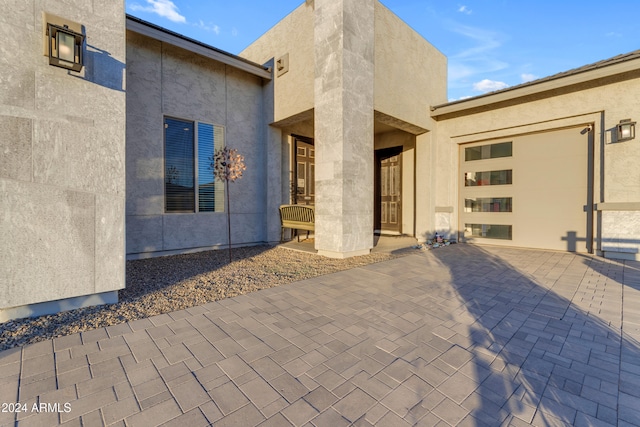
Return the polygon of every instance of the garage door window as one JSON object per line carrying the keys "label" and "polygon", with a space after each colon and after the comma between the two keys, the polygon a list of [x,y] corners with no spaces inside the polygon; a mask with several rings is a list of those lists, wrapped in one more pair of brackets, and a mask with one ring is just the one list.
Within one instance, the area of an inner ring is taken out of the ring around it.
{"label": "garage door window", "polygon": [[512,225],[480,224],[465,224],[465,237],[475,237],[492,239],[512,240]]}
{"label": "garage door window", "polygon": [[501,185],[512,184],[512,170],[497,170],[499,171],[465,172],[465,186],[470,187],[492,185]]}
{"label": "garage door window", "polygon": [[494,158],[511,157],[512,155],[512,142],[506,142],[502,143],[492,144],[466,148],[465,151],[465,161],[481,160]]}
{"label": "garage door window", "polygon": [[512,212],[512,197],[506,197],[496,198],[490,197],[483,198],[465,198],[465,212]]}

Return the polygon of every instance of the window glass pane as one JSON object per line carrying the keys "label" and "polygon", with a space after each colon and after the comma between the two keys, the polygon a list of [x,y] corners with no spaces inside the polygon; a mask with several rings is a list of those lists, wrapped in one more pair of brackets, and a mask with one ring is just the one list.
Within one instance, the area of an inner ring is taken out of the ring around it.
{"label": "window glass pane", "polygon": [[512,142],[506,142],[504,143],[494,144],[490,145],[490,158],[512,157]]}
{"label": "window glass pane", "polygon": [[297,194],[302,196],[306,195],[306,162],[298,162],[297,167]]}
{"label": "window glass pane", "polygon": [[512,170],[502,170],[498,171],[467,172],[465,172],[465,186],[470,187],[492,185],[501,185],[512,184]]}
{"label": "window glass pane", "polygon": [[502,225],[480,224],[465,224],[465,235],[472,237],[477,237],[493,239],[512,240],[512,225]]}
{"label": "window glass pane", "polygon": [[465,198],[465,212],[512,212],[512,197],[506,197],[504,198]]}
{"label": "window glass pane", "polygon": [[482,158],[481,153],[481,148],[483,147],[477,146],[479,147],[475,147],[465,148],[465,161],[479,160]]}
{"label": "window glass pane", "polygon": [[[225,187],[224,182],[219,180],[215,180],[215,203],[214,212],[225,212]],[[213,141],[213,148],[214,152],[218,149],[225,147],[225,130],[223,126],[217,125],[213,125],[213,130],[214,134]]]}
{"label": "window glass pane", "polygon": [[381,196],[388,196],[389,194],[389,180],[388,167],[383,167],[381,170]]}
{"label": "window glass pane", "polygon": [[[400,189],[399,170],[398,166],[389,166],[390,172],[389,170],[390,180],[390,196],[400,196]],[[397,155],[396,158],[397,160]]]}
{"label": "window glass pane", "polygon": [[398,203],[396,202],[389,202],[389,223],[393,224],[397,224],[398,212]]}
{"label": "window glass pane", "polygon": [[214,150],[214,126],[209,124],[202,123],[198,123],[198,208],[199,212],[213,212],[215,209],[215,179],[212,166],[212,162]]}
{"label": "window glass pane", "polygon": [[506,157],[512,156],[512,142],[506,142],[502,143],[492,144],[487,145],[465,148],[465,161],[481,160],[486,159]]}
{"label": "window glass pane", "polygon": [[194,122],[165,118],[165,208],[167,212],[194,212],[195,208],[194,157]]}

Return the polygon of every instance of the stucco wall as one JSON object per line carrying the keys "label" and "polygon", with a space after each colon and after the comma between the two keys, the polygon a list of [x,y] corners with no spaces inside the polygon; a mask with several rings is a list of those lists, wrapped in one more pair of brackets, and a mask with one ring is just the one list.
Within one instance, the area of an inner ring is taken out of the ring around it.
{"label": "stucco wall", "polygon": [[[434,125],[429,115],[429,106],[447,102],[447,61],[446,57],[381,3],[376,1],[374,6],[375,18],[374,24],[375,36],[374,56],[375,60],[375,81],[374,109],[395,118],[425,129],[432,129]],[[314,39],[314,4],[305,2],[243,51],[239,55],[258,63],[265,63],[272,58],[276,59],[289,53],[289,71],[279,77],[274,70],[275,110],[275,122],[279,121],[314,108],[314,44],[319,41]]]}
{"label": "stucco wall", "polygon": [[[404,206],[403,218],[410,212],[414,215],[415,227],[415,237],[422,243],[432,236],[434,229],[446,227],[450,220],[435,213],[436,205],[436,188],[443,183],[435,169],[440,162],[434,141],[437,133],[437,124],[430,116],[430,106],[445,103],[447,99],[447,60],[445,56],[380,2],[375,3],[375,88],[374,109],[390,118],[397,119],[398,123],[387,123],[393,126],[413,125],[429,132],[415,135],[415,169],[416,195],[413,209],[409,210]],[[413,131],[410,127],[404,130]],[[445,194],[452,190],[446,189]]]}
{"label": "stucco wall", "polygon": [[237,246],[264,242],[268,239],[265,212],[268,176],[266,156],[263,140],[266,132],[263,126],[263,91],[261,79],[232,67],[130,31],[127,34],[127,48],[129,60],[127,72],[128,87],[127,106],[129,113],[127,124],[127,255],[134,256],[149,254],[166,254],[227,245],[227,216],[225,212],[199,213],[164,213],[164,153],[163,117],[167,116],[225,126],[225,144],[236,149],[245,156],[246,170],[241,179],[229,185],[232,219],[232,243]]}
{"label": "stucco wall", "polygon": [[375,91],[374,106],[375,110],[425,129],[433,129],[434,126],[429,113],[429,106],[447,102],[447,60],[445,56],[380,2],[375,1]]}
{"label": "stucco wall", "polygon": [[[499,105],[488,111],[464,114],[440,120],[437,127],[437,143],[434,167],[436,179],[431,188],[435,191],[435,205],[440,206],[452,206],[453,210],[448,216],[451,229],[447,231],[453,235],[457,233],[458,210],[457,205],[458,192],[455,186],[458,171],[457,158],[459,144],[541,132],[572,126],[593,124],[594,151],[594,202],[640,202],[640,170],[634,161],[640,157],[640,145],[637,138],[631,141],[616,142],[612,135],[619,120],[630,118],[636,121],[640,116],[640,73],[636,72],[597,82],[590,82],[567,88],[560,88],[543,96],[527,97],[510,105]],[[601,211],[601,244],[606,256],[614,256],[616,251],[637,256],[640,252],[640,211]],[[598,221],[596,217],[594,234],[598,232]],[[434,217],[440,215],[432,210]]]}
{"label": "stucco wall", "polygon": [[[29,306],[17,315],[27,315],[38,311],[34,303],[72,298],[96,293],[111,292],[124,287],[125,91],[124,82],[125,60],[125,22],[123,1],[98,4],[88,0],[25,0],[18,2],[3,2],[3,12],[0,16],[0,109],[0,297],[0,309]],[[49,65],[47,57],[43,55],[43,11],[82,24],[86,35],[85,68],[79,73]]]}
{"label": "stucco wall", "polygon": [[276,122],[314,108],[314,15],[313,6],[305,2],[296,9],[244,50],[238,55],[260,64],[265,64],[271,59],[276,60],[288,53],[289,67],[287,72],[278,76],[278,72],[274,69],[274,121]]}

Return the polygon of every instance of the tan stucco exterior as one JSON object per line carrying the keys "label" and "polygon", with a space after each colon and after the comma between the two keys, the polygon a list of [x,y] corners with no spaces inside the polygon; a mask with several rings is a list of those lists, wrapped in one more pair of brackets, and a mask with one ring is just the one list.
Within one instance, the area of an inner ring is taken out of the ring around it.
{"label": "tan stucco exterior", "polygon": [[[314,11],[312,5],[304,3],[244,50],[239,55],[260,64],[265,64],[274,59],[274,122],[278,122],[314,108]],[[278,76],[276,60],[288,54],[288,71]]]}
{"label": "tan stucco exterior", "polygon": [[[579,230],[580,238],[593,241],[589,248],[612,256],[638,253],[634,236],[640,235],[640,219],[635,216],[633,205],[617,205],[614,212],[612,203],[635,203],[639,201],[640,172],[631,166],[638,153],[634,143],[612,143],[611,134],[619,120],[636,116],[630,106],[637,105],[639,94],[633,90],[639,64],[625,60],[610,66],[587,69],[516,88],[446,105],[446,57],[379,2],[375,0],[374,7],[374,136],[373,150],[396,146],[403,147],[403,203],[402,231],[425,242],[437,231],[455,239],[459,238],[461,195],[460,145],[505,139],[531,140],[534,151],[536,137],[554,136],[561,129],[591,126],[589,164],[588,207],[594,210],[588,222],[588,230]],[[245,50],[241,55],[263,64],[288,55],[288,71],[280,76],[274,68],[274,123],[281,131],[283,164],[291,164],[290,134],[297,134],[312,138],[318,135],[317,104],[323,100],[318,97],[318,76],[323,87],[333,81],[332,72],[345,73],[343,68],[330,68],[318,63],[318,44],[322,38],[318,30],[318,9],[324,2],[305,2]],[[340,37],[342,41],[329,49],[337,64],[344,60],[337,51],[353,43],[354,37],[347,29]],[[492,243],[544,247],[537,237],[530,239]],[[585,166],[575,164],[564,168],[567,175]],[[283,191],[288,187],[285,182],[291,170],[283,173]],[[324,115],[321,120],[323,125],[330,119]],[[429,115],[430,107],[436,105],[435,111]],[[524,168],[528,161],[519,158]],[[339,107],[339,116],[347,111]],[[324,167],[316,172],[323,176]]]}
{"label": "tan stucco exterior", "polygon": [[[416,211],[426,212],[425,197],[421,195],[421,208],[416,205],[416,164],[425,164],[431,157],[430,133],[435,127],[435,122],[428,114],[430,105],[446,102],[446,57],[377,0],[373,1],[373,24],[374,36],[372,45],[373,61],[373,102],[374,120],[367,127],[374,127],[375,138],[368,151],[373,162],[373,150],[397,146],[403,147],[403,162],[402,229],[405,234],[414,235],[416,230]],[[318,25],[331,8],[319,2],[305,2],[242,52],[241,56],[259,63],[274,63],[274,119],[272,124],[282,130],[283,164],[293,164],[286,154],[291,153],[291,134],[314,138],[323,132],[317,128],[318,118],[316,109],[323,97],[318,95],[318,88],[330,88],[339,83],[342,74],[350,71],[333,66],[348,61],[338,53],[340,48],[350,51],[363,43],[348,27],[336,40],[336,46],[318,49],[313,47],[326,38]],[[354,96],[347,96],[344,101],[352,104],[348,108],[332,107],[328,110],[343,114],[354,109]],[[281,75],[277,68],[278,59],[286,56],[288,60],[288,70]],[[318,53],[327,50],[332,59],[324,65],[318,62]],[[362,184],[368,187],[374,184],[371,176]],[[292,170],[283,175],[283,181],[291,178]],[[329,127],[333,129],[341,121],[337,119]],[[363,10],[367,8],[361,3],[354,3]],[[319,168],[318,173],[322,178],[324,168]],[[336,213],[331,213],[331,217],[342,217]],[[345,125],[353,126],[356,122],[351,121]],[[321,206],[318,211],[321,217],[323,210]],[[327,122],[328,118],[322,118],[321,123]],[[329,229],[340,228],[334,224]],[[289,190],[285,183],[283,191]]]}
{"label": "tan stucco exterior", "polygon": [[[426,165],[433,157],[431,141],[436,122],[428,115],[429,106],[446,101],[446,57],[382,4],[376,0],[373,4],[373,25],[374,29],[373,52],[374,65],[373,98],[375,136],[371,150],[397,146],[403,147],[403,161],[402,229],[404,234],[415,235],[419,223],[422,229],[432,229],[433,221],[427,217],[429,208],[433,207],[432,191],[422,191],[418,198],[417,174],[425,181],[430,181],[431,168],[416,168],[416,164]],[[291,134],[314,138],[318,132],[314,124],[315,108],[318,101],[314,92],[314,81],[319,71],[325,83],[332,74],[327,70],[318,70],[315,48],[318,38],[316,10],[320,2],[305,2],[243,51],[240,56],[273,68],[271,87],[273,99],[273,116],[270,123],[280,131],[281,159],[282,165],[291,165]],[[281,174],[281,201],[288,198],[292,171],[290,167]],[[278,60],[285,57],[288,61],[285,73],[278,71]],[[352,38],[347,30],[341,46]],[[362,185],[371,186],[374,180],[369,179]],[[336,55],[337,48],[332,47],[332,55]],[[339,61],[339,56],[334,56],[335,61]]]}
{"label": "tan stucco exterior", "polygon": [[[376,150],[402,147],[402,232],[425,242],[437,232],[458,241],[467,223],[512,224],[513,240],[467,239],[471,242],[589,252],[607,257],[640,259],[640,137],[620,142],[615,136],[616,126],[622,119],[640,119],[640,51],[468,100],[446,103],[447,58],[377,0],[316,0],[304,2],[237,57],[131,16],[123,19],[123,3],[100,8],[85,0],[38,1],[36,9],[14,5],[0,19],[7,44],[0,47],[0,137],[5,156],[0,158],[0,230],[4,263],[0,281],[0,320],[114,301],[124,284],[124,258],[165,255],[227,246],[226,217],[223,212],[166,212],[164,116],[224,126],[227,143],[245,152],[247,175],[232,187],[233,242],[242,245],[277,243],[280,233],[278,205],[290,202],[294,135],[315,143],[316,250],[322,255],[343,257],[368,253],[373,245],[375,214],[374,179]],[[65,16],[72,2],[76,12],[72,18],[86,27],[88,43],[101,49],[87,51],[88,64],[102,70],[99,74],[86,69],[77,76],[49,65],[42,53],[42,12]],[[464,172],[512,168],[519,182],[497,190],[489,187],[472,192],[464,187]],[[473,166],[464,163],[463,148],[513,140],[513,158],[485,160]],[[480,198],[513,196],[513,211],[501,216],[465,208],[465,194]],[[27,40],[24,50],[12,48]]]}
{"label": "tan stucco exterior", "polygon": [[390,117],[389,125],[400,127],[403,123],[393,123],[393,119],[400,120],[408,124],[422,128],[424,130],[405,128],[417,134],[433,129],[434,125],[429,113],[429,106],[447,102],[447,58],[420,35],[404,23],[400,18],[379,2],[375,2],[375,86],[374,109],[378,112]]}
{"label": "tan stucco exterior", "polygon": [[[394,127],[403,127],[416,134],[433,127],[428,111],[430,106],[446,102],[446,90],[447,61],[445,56],[377,0],[374,4],[375,43],[374,48],[375,67],[374,94],[374,110],[381,114],[375,117]],[[305,2],[240,53],[242,57],[264,64],[288,55],[288,71],[280,76],[274,64],[275,122],[282,126],[310,117],[309,113],[314,107],[314,91],[313,87],[315,60],[314,55],[314,2]]]}
{"label": "tan stucco exterior", "polygon": [[[640,146],[636,140],[616,142],[614,132],[620,120],[640,116],[640,93],[638,89],[640,82],[640,60],[634,60],[635,64],[625,63],[618,75],[590,79],[589,74],[581,76],[581,83],[562,85],[575,79],[573,75],[553,82],[549,89],[542,82],[539,94],[530,86],[514,89],[510,99],[492,104],[490,95],[480,100],[471,100],[467,111],[464,102],[435,109],[432,115],[437,119],[437,162],[434,166],[440,181],[433,187],[437,204],[454,208],[450,213],[433,212],[436,218],[446,216],[441,222],[452,225],[449,229],[440,230],[454,236],[459,234],[459,181],[463,173],[459,170],[458,154],[461,145],[483,141],[505,141],[524,136],[539,135],[544,138],[545,133],[571,127],[591,128],[593,143],[593,173],[594,221],[593,230],[595,251],[610,257],[636,257],[640,246],[640,212],[634,209],[632,204],[640,201],[640,169],[634,166],[640,155]],[[623,202],[630,205],[621,205],[615,210],[608,210],[606,203]],[[499,100],[505,93],[496,93],[494,98]],[[518,98],[518,90],[526,93]],[[544,173],[544,164],[540,164],[541,173]]]}

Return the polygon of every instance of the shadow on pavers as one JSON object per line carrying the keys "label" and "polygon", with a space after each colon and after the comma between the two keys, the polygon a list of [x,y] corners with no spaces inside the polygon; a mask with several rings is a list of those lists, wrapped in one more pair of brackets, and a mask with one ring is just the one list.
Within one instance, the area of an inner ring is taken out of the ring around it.
{"label": "shadow on pavers", "polygon": [[[485,248],[469,245],[459,245],[456,251],[431,251],[436,262],[449,269],[453,287],[463,301],[467,311],[475,319],[468,331],[475,379],[481,384],[468,399],[475,399],[471,415],[478,425],[519,425],[518,421],[539,425],[640,425],[640,345],[636,338],[622,332],[622,294],[640,290],[638,269],[632,267],[626,284],[623,278],[626,263],[569,253]],[[520,270],[513,265],[524,265],[527,271]]]}

